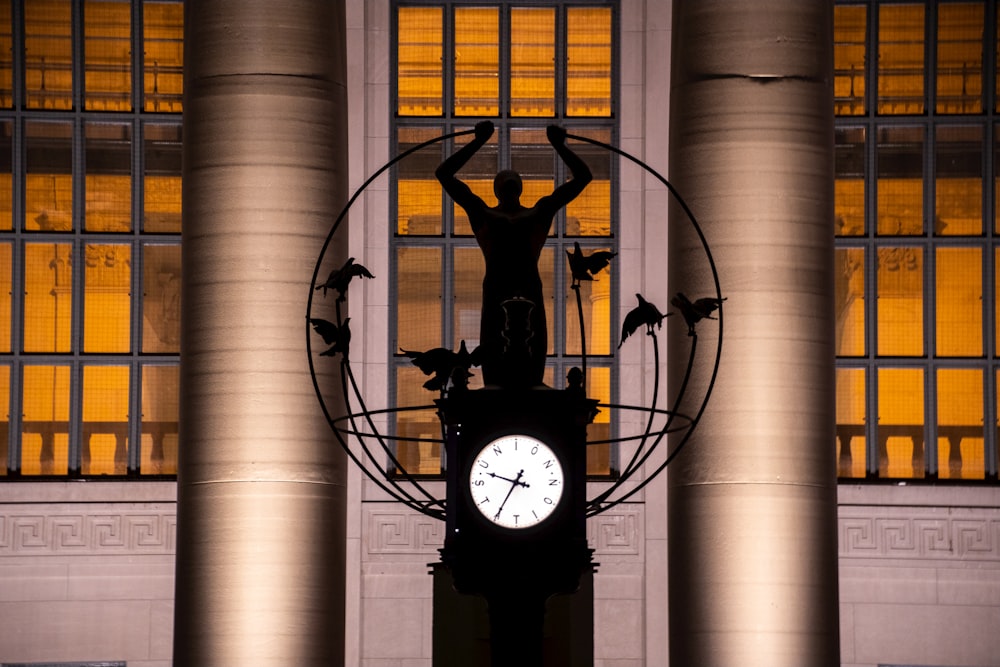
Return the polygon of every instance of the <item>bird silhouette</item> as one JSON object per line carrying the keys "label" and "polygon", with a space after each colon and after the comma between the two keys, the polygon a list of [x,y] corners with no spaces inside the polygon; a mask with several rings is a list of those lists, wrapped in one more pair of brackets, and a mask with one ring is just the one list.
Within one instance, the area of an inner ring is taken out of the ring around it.
{"label": "bird silhouette", "polygon": [[653,304],[645,300],[642,295],[637,293],[636,296],[640,305],[627,313],[624,320],[619,348],[621,347],[622,343],[642,325],[646,325],[647,329],[647,334],[652,336],[654,325],[657,329],[662,327],[662,320],[673,313],[662,314]]}
{"label": "bird silhouette", "polygon": [[720,307],[725,298],[706,297],[697,299],[693,302],[688,299],[683,293],[678,292],[675,297],[671,299],[671,304],[679,309],[688,327],[688,336],[695,336],[695,324],[703,319],[718,319],[710,315]]}
{"label": "bird silhouette", "polygon": [[349,345],[351,338],[349,323],[350,318],[345,318],[339,326],[334,323],[324,319],[312,318],[309,321],[315,332],[321,336],[326,344],[331,345],[331,347],[319,355],[322,356],[334,356],[339,353],[346,359],[348,357]]}
{"label": "bird silhouette", "polygon": [[456,387],[464,387],[472,374],[468,372],[471,367],[480,365],[481,359],[480,347],[478,347],[470,353],[463,339],[457,352],[441,347],[421,352],[401,349],[402,353],[411,360],[413,364],[425,374],[433,376],[423,384],[424,388],[433,391],[443,391],[448,385],[449,381]]}
{"label": "bird silhouette", "polygon": [[375,277],[367,268],[360,264],[355,264],[355,258],[349,257],[343,266],[332,271],[326,281],[314,289],[318,290],[322,289],[324,297],[329,289],[335,289],[338,293],[338,301],[344,301],[349,284],[354,277],[368,278],[370,279]]}
{"label": "bird silhouette", "polygon": [[597,250],[585,256],[578,242],[574,242],[574,248],[572,252],[566,251],[569,261],[574,287],[579,286],[581,281],[593,281],[595,276],[602,270],[609,265],[610,261],[617,253],[604,250]]}

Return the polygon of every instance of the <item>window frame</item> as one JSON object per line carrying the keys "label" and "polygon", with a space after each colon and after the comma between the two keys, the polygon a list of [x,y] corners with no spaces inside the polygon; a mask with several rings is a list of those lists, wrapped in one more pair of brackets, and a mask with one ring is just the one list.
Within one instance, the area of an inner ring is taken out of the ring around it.
{"label": "window frame", "polygon": [[[390,5],[390,26],[389,145],[392,156],[400,154],[399,131],[411,128],[429,130],[441,136],[472,127],[477,121],[487,119],[496,124],[495,143],[498,148],[497,170],[511,168],[511,129],[543,131],[548,124],[558,123],[572,133],[586,134],[586,130],[606,132],[611,145],[617,145],[619,129],[618,88],[620,80],[619,3],[613,0],[579,0],[572,2],[535,2],[448,0],[433,2],[394,0]],[[454,287],[455,254],[462,249],[480,250],[471,231],[456,229],[452,201],[442,190],[440,234],[399,234],[397,227],[397,181],[395,169],[389,182],[389,318],[388,398],[391,405],[397,406],[399,370],[412,366],[400,350],[396,288],[399,278],[397,255],[400,248],[442,248],[440,329],[442,345],[449,347],[455,338]],[[610,11],[611,86],[610,113],[606,116],[566,116],[566,9],[572,7],[607,7]],[[496,116],[455,115],[454,11],[457,7],[499,7],[499,110]],[[555,12],[555,95],[553,116],[512,115],[510,108],[510,9],[515,8],[553,8]],[[399,115],[398,90],[399,26],[397,9],[401,7],[442,7],[442,114],[435,116]],[[553,386],[562,388],[567,370],[581,364],[582,356],[565,353],[567,314],[575,318],[576,307],[566,276],[563,254],[577,240],[585,250],[608,248],[617,251],[620,237],[619,163],[609,155],[610,227],[608,236],[568,235],[565,226],[565,209],[558,213],[544,251],[552,253],[554,306],[547,326],[554,346],[547,359],[547,374],[551,372]],[[608,278],[610,298],[609,353],[587,355],[588,372],[600,367],[610,369],[610,402],[615,404],[618,394],[617,362],[614,353],[618,307],[618,272],[613,270]],[[470,139],[465,135],[436,144],[442,160]],[[617,447],[609,446],[608,474],[594,477],[606,480],[618,474]],[[565,166],[552,151],[554,185],[567,177]],[[609,440],[616,436],[615,419],[609,424]],[[414,477],[440,478],[444,471],[443,463],[439,473]],[[571,148],[586,148],[586,143],[570,142]],[[387,461],[386,472],[394,474],[392,463]],[[426,402],[430,404],[435,395],[427,391]],[[394,422],[389,429],[396,435]]]}
{"label": "window frame", "polygon": [[[852,434],[864,436],[865,462],[863,476],[851,476],[851,458],[840,452],[839,482],[997,484],[1000,432],[997,401],[1000,366],[996,321],[998,315],[996,282],[1000,236],[995,213],[1000,195],[996,179],[1000,171],[1000,111],[997,107],[997,9],[994,2],[982,2],[984,18],[982,66],[982,110],[975,113],[945,113],[938,110],[937,55],[939,2],[912,0],[902,3],[889,0],[837,1],[836,6],[866,7],[864,101],[859,105],[856,99],[837,99],[837,106],[849,112],[834,117],[837,131],[859,129],[864,132],[864,230],[859,234],[836,234],[835,246],[839,250],[852,248],[864,250],[864,352],[858,356],[837,356],[836,368],[861,370],[864,374],[864,424],[838,424],[837,445],[848,448]],[[871,55],[878,53],[880,6],[922,5],[924,14],[924,76],[921,113],[879,113],[878,59]],[[937,250],[943,248],[973,248],[981,251],[982,311],[982,354],[977,356],[945,356],[937,351]],[[982,226],[979,234],[947,235],[936,230],[938,172],[937,154],[939,127],[974,126],[981,130]],[[878,252],[881,248],[906,246],[919,249],[923,256],[921,313],[923,333],[923,351],[911,356],[878,354]],[[983,373],[983,479],[953,478],[942,472],[948,468],[948,460],[939,460],[938,387],[939,370],[974,369]],[[879,235],[877,225],[879,175],[878,170],[879,130],[908,127],[922,127],[921,185],[922,229],[918,235]],[[879,419],[879,370],[917,368],[923,372],[922,446],[923,466],[922,474],[888,476],[880,473]]]}
{"label": "window frame", "polygon": [[[11,124],[11,230],[0,231],[0,242],[11,245],[11,349],[0,353],[0,364],[9,369],[7,412],[7,447],[0,465],[0,482],[80,479],[145,480],[176,479],[176,461],[168,462],[167,473],[143,468],[143,369],[153,366],[179,367],[179,351],[143,353],[145,247],[153,245],[182,246],[178,215],[178,228],[163,232],[144,230],[146,170],[145,141],[147,127],[174,126],[179,140],[182,117],[179,111],[145,111],[143,13],[147,0],[128,1],[130,61],[128,104],[127,110],[89,109],[86,102],[84,49],[85,1],[71,0],[72,79],[71,106],[67,109],[46,109],[27,106],[24,7],[24,0],[10,2],[13,42],[11,106],[0,108],[0,121]],[[71,251],[72,266],[70,350],[66,352],[24,352],[25,283],[25,248],[28,243],[67,243]],[[26,166],[27,162],[26,124],[47,121],[66,123],[70,130],[72,212],[70,229],[55,231],[27,230]],[[22,460],[25,368],[37,366],[68,368],[69,381],[66,470],[25,474]],[[106,352],[84,352],[85,264],[88,247],[108,244],[128,247],[128,350]],[[101,124],[123,126],[130,135],[126,157],[129,167],[128,231],[92,231],[85,229],[86,197],[86,127]],[[128,375],[127,410],[124,433],[127,440],[123,471],[84,473],[88,443],[84,443],[84,377],[87,367],[123,368]]]}

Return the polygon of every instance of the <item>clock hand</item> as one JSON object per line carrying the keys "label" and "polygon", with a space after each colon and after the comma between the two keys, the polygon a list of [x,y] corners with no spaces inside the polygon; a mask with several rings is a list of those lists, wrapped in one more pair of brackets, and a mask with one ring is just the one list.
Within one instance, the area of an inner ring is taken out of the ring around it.
{"label": "clock hand", "polygon": [[523,470],[519,472],[517,479],[513,479],[507,478],[492,472],[486,473],[491,477],[512,483],[512,484],[527,487],[531,486],[527,483],[520,480],[520,476],[523,474]]}
{"label": "clock hand", "polygon": [[495,475],[493,476],[511,482],[511,487],[508,491],[503,501],[500,505],[494,518],[495,520],[499,520],[500,515],[507,501],[515,488],[519,485],[528,486],[525,483],[520,481],[520,479],[524,472],[522,468],[518,473],[516,478],[512,480]]}

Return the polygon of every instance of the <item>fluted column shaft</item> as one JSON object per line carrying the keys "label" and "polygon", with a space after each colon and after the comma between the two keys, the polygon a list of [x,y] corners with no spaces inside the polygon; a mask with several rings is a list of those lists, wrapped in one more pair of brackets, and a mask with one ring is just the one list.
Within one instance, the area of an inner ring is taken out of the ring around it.
{"label": "fluted column shaft", "polygon": [[[671,101],[670,178],[700,221],[718,267],[725,302],[722,362],[711,403],[690,443],[669,469],[670,656],[673,666],[839,666],[834,431],[832,3],[795,0],[675,0]],[[698,239],[677,208],[671,215],[670,292],[683,291],[691,298],[714,295],[714,285]],[[698,327],[700,364],[690,395],[699,395],[708,381],[717,328],[708,322]],[[671,381],[679,384],[690,340],[682,333],[670,343]]]}
{"label": "fluted column shaft", "polygon": [[[326,234],[346,198],[345,26],[343,2],[327,0],[199,0],[186,5],[183,196],[183,288],[178,530],[174,665],[195,666],[337,665],[343,662],[344,595],[345,465],[314,396],[305,352],[305,314],[312,269]],[[346,233],[335,243],[346,247]]]}

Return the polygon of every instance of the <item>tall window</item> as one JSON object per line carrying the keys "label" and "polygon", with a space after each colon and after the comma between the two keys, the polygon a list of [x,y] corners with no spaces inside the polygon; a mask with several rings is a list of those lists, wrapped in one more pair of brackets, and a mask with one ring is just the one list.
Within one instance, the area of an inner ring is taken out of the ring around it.
{"label": "tall window", "polygon": [[837,258],[837,445],[841,478],[997,481],[1000,414],[997,293],[1000,286],[1000,148],[998,20],[995,3],[986,1],[871,2],[840,2],[835,9],[836,210]]}
{"label": "tall window", "polygon": [[[520,172],[524,185],[522,204],[529,206],[569,176],[546,139],[545,126],[558,123],[575,135],[615,144],[617,127],[614,97],[616,54],[614,44],[616,4],[607,2],[536,3],[510,2],[407,3],[394,4],[394,65],[393,132],[396,154],[436,137],[471,128],[478,120],[491,119],[499,128],[490,141],[458,174],[489,206],[497,203],[492,191],[493,178],[501,168]],[[436,395],[421,387],[426,379],[400,351],[423,351],[437,347],[457,349],[463,340],[471,351],[478,343],[483,259],[464,213],[445,196],[433,173],[443,158],[471,137],[462,135],[453,141],[434,143],[398,163],[393,175],[391,252],[394,280],[391,381],[398,407],[428,405]],[[607,403],[611,400],[614,276],[607,270],[581,290],[585,336],[581,337],[576,299],[571,293],[566,254],[577,241],[585,251],[614,248],[618,224],[616,208],[617,166],[610,153],[592,144],[570,140],[568,145],[587,162],[595,178],[583,193],[557,216],[539,264],[545,287],[549,358],[545,383],[562,388],[567,370],[581,364],[583,338],[588,348],[588,394]],[[441,449],[409,438],[440,438],[440,426],[433,410],[400,413],[396,425],[399,461],[413,474],[440,474]],[[608,474],[611,469],[610,446],[589,447],[589,465],[592,474]],[[590,440],[607,440],[611,431],[606,410],[591,427]],[[473,387],[482,385],[479,373],[474,369]]]}
{"label": "tall window", "polygon": [[0,0],[0,331],[0,476],[8,479],[89,476],[141,477],[176,473],[179,343],[181,94],[183,7],[181,1],[128,0]]}

